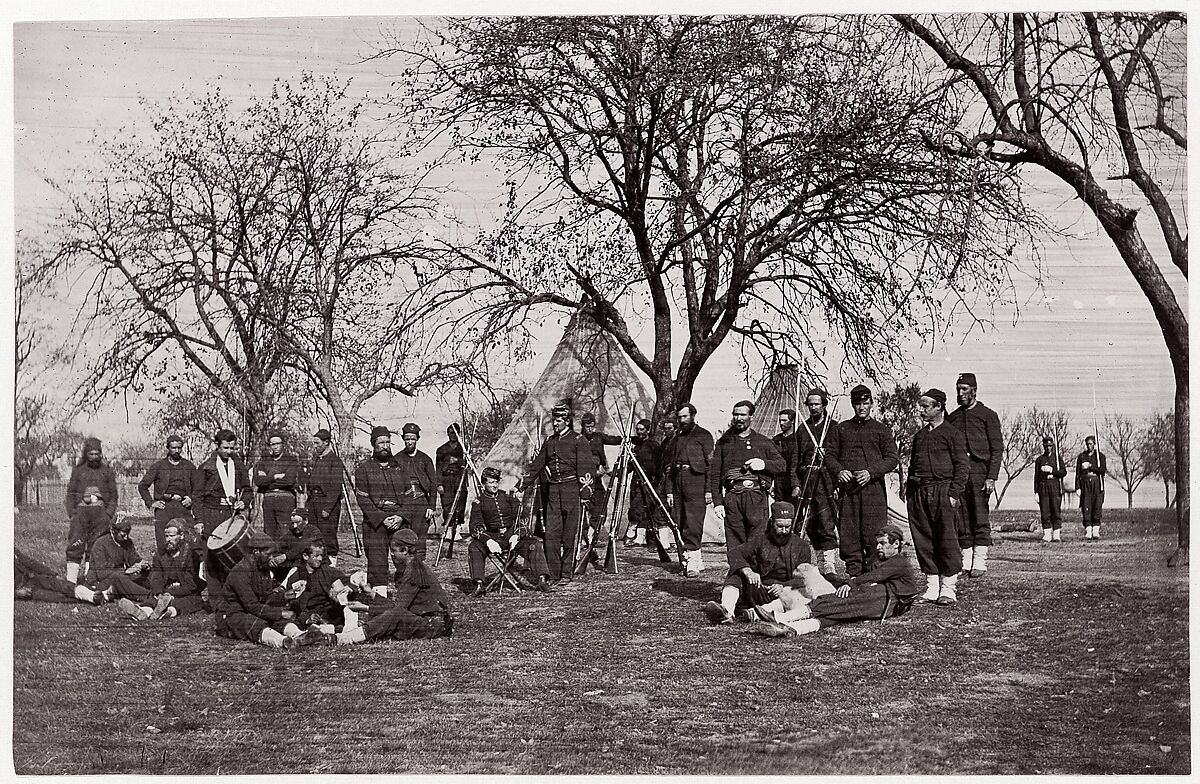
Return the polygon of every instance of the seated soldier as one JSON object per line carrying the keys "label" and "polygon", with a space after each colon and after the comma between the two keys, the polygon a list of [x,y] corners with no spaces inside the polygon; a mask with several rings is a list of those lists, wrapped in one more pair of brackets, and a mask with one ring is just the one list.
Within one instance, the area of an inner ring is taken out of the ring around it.
{"label": "seated soldier", "polygon": [[793,636],[810,633],[832,624],[864,620],[878,620],[907,612],[921,588],[910,563],[902,553],[904,538],[902,531],[895,525],[886,525],[876,538],[877,565],[870,571],[850,578],[834,591],[808,591],[817,595],[809,601],[796,601],[794,596],[781,596],[778,601],[761,608],[767,618],[773,614],[773,620],[763,620],[755,625],[754,631],[770,636]]}
{"label": "seated soldier", "polygon": [[116,518],[98,486],[86,486],[77,504],[70,512],[68,536],[66,578],[69,582],[76,583],[82,579],[86,570],[83,563],[97,541],[107,535],[109,527]]}
{"label": "seated soldier", "polygon": [[147,583],[151,562],[139,555],[131,539],[131,525],[127,520],[114,519],[108,534],[95,541],[89,558],[90,569],[87,579],[88,586],[101,592],[106,601],[116,601],[119,608],[135,620],[145,620],[150,616],[155,603]]}
{"label": "seated soldier", "polygon": [[55,571],[14,547],[15,556],[14,573],[14,598],[18,600],[30,600],[44,602],[62,603],[79,601],[96,605],[102,604],[105,600],[102,593],[57,577]]}
{"label": "seated soldier", "polygon": [[194,550],[185,542],[185,536],[193,521],[188,518],[174,518],[163,528],[164,546],[163,551],[155,555],[149,575],[149,590],[156,599],[156,603],[149,617],[150,621],[165,617],[172,617],[197,612],[203,609],[200,584],[197,578]]}
{"label": "seated soldier", "polygon": [[314,544],[324,544],[323,534],[318,526],[309,524],[309,513],[307,508],[299,507],[291,510],[289,524],[285,531],[281,532],[278,542],[279,548],[284,556],[281,566],[273,571],[276,577],[282,580],[290,570],[301,564],[305,549]]}
{"label": "seated soldier", "polygon": [[736,612],[741,619],[749,621],[757,618],[751,608],[772,601],[779,592],[772,587],[789,581],[799,564],[810,563],[812,554],[811,547],[800,535],[793,532],[795,509],[790,502],[776,502],[771,505],[771,522],[765,529],[755,532],[748,541],[733,548],[729,556],[729,573],[721,592],[721,602],[710,601],[704,607],[705,614],[713,624],[732,623]]}
{"label": "seated soldier", "polygon": [[483,490],[474,504],[470,517],[471,543],[468,549],[469,574],[474,584],[473,597],[482,597],[485,593],[483,578],[486,557],[490,553],[503,558],[505,552],[513,552],[525,559],[532,572],[537,575],[536,591],[549,592],[549,572],[541,540],[530,535],[525,526],[518,525],[520,506],[511,494],[499,492],[500,470],[489,466],[482,471]]}
{"label": "seated soldier", "polygon": [[216,634],[235,640],[247,640],[275,648],[288,649],[323,640],[321,633],[316,631],[303,632],[297,624],[296,612],[288,608],[284,588],[271,577],[271,567],[280,565],[284,558],[273,539],[255,532],[248,542],[248,554],[229,572],[216,609]]}
{"label": "seated soldier", "polygon": [[284,580],[284,586],[288,594],[295,596],[290,605],[296,612],[299,625],[319,627],[322,632],[330,633],[342,629],[349,620],[356,624],[357,615],[348,607],[351,590],[350,581],[346,574],[329,564],[324,544],[315,543],[304,547],[299,565],[291,569]]}
{"label": "seated soldier", "polygon": [[[422,560],[415,558],[419,543],[417,534],[410,529],[400,529],[392,539],[388,553],[395,568],[395,582],[388,597],[376,595],[371,597],[366,617],[358,627],[335,635],[326,635],[325,642],[329,644],[348,645],[383,639],[402,640],[450,637],[453,629],[453,619],[450,614],[448,597],[432,570]],[[357,584],[365,584],[357,574],[351,580]]]}

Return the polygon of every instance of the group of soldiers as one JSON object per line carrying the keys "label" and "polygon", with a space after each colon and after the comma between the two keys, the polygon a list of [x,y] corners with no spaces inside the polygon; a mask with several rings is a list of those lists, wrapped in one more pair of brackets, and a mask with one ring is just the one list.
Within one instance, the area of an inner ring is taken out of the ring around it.
{"label": "group of soldiers", "polygon": [[[921,590],[900,552],[906,543],[902,529],[889,525],[885,476],[899,467],[898,449],[890,428],[873,418],[872,390],[859,384],[849,392],[854,416],[833,422],[826,391],[812,388],[805,398],[806,419],[787,408],[779,412],[780,432],[771,439],[751,428],[755,403],[741,400],[733,406],[730,426],[718,439],[696,422],[696,406],[683,404],[655,441],[650,420],[639,420],[629,438],[597,432],[594,414],[583,413],[577,433],[572,409],[563,403],[551,409],[551,429],[512,494],[500,491],[501,471],[492,465],[478,471],[452,425],[434,460],[417,448],[422,428],[411,422],[401,428],[402,448],[392,451],[392,431],[382,426],[371,429],[371,456],[356,465],[352,482],[327,429],[314,432],[312,459],[302,464],[278,432],[268,435],[266,455],[249,471],[238,456],[238,436],[226,429],[214,434],[214,452],[198,467],[182,456],[183,439],[169,436],[166,455],[147,470],[138,491],[154,518],[156,553],[142,559],[129,537],[130,524],[116,514],[118,486],[97,439],[88,439],[67,488],[68,534],[66,581],[18,553],[18,596],[99,604],[111,600],[137,620],[153,620],[211,609],[217,634],[281,648],[450,635],[453,624],[447,595],[426,563],[426,539],[440,501],[445,538],[465,522],[469,487],[475,482],[469,522],[468,569],[471,596],[486,595],[485,569],[489,559],[498,570],[493,585],[517,584],[508,571],[521,558],[540,592],[584,574],[619,530],[610,497],[616,475],[628,482],[627,544],[677,548],[685,575],[698,578],[705,569],[701,547],[706,509],[712,505],[724,525],[729,568],[719,601],[706,604],[705,613],[716,624],[751,619],[767,634],[806,633],[829,623],[904,612]],[[925,585],[919,599],[945,606],[956,604],[958,578],[985,576],[991,539],[988,510],[1003,450],[998,414],[977,400],[977,379],[965,372],[956,381],[958,407],[948,414],[945,393],[933,387],[920,395],[917,410],[924,425],[913,438],[906,490],[911,540]],[[1046,541],[1060,541],[1062,462],[1051,439],[1034,469]],[[1105,462],[1091,437],[1077,461],[1087,538],[1098,538]],[[351,491],[361,511],[366,570],[349,574],[338,569],[338,525]],[[252,507],[255,492],[260,496],[261,532],[244,525],[233,548],[213,548]],[[619,465],[610,468],[604,447],[622,446]]]}

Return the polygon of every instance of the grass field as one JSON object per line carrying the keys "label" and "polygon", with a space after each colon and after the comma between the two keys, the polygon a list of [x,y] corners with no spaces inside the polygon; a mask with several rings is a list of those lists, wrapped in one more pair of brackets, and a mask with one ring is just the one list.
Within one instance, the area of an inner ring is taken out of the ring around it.
{"label": "grass field", "polygon": [[[618,576],[592,576],[556,593],[469,599],[455,592],[457,622],[453,639],[279,652],[214,636],[210,616],[137,624],[110,606],[16,603],[14,632],[14,765],[22,774],[380,773],[747,774],[1185,774],[1191,772],[1187,571],[1164,567],[1176,537],[1164,512],[1106,510],[1105,540],[1085,543],[1073,518],[1061,545],[1042,545],[1036,533],[997,533],[989,576],[963,585],[955,610],[920,605],[899,620],[837,627],[796,640],[763,638],[736,627],[708,627],[699,609],[724,577],[723,547],[706,547],[705,577],[693,581],[667,571],[642,547],[621,551]],[[60,568],[65,524],[46,510],[17,514],[16,545]],[[456,546],[456,558],[438,567],[443,580],[463,588],[466,552]],[[149,525],[136,525],[133,537],[144,552],[153,540]],[[997,512],[993,522],[1024,520],[1029,512]]]}

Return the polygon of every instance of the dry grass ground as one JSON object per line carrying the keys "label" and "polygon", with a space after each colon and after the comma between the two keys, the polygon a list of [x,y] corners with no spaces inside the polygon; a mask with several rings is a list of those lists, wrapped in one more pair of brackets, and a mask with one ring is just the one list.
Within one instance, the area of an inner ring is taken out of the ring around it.
{"label": "dry grass ground", "polygon": [[[1008,774],[1190,773],[1187,571],[1164,567],[1175,538],[1163,513],[1111,512],[1103,541],[1086,543],[1073,523],[1062,545],[1043,545],[1033,533],[999,533],[989,577],[965,584],[956,610],[921,605],[899,620],[837,627],[797,640],[777,640],[704,624],[699,603],[713,597],[723,575],[723,549],[707,547],[705,578],[692,581],[665,570],[641,547],[621,552],[618,576],[592,576],[554,594],[455,599],[458,621],[453,639],[337,648],[309,648],[287,654],[214,636],[209,616],[138,625],[110,607],[16,603],[14,634],[14,765],[24,774],[339,772],[343,773]],[[16,521],[16,545],[59,567],[65,525],[50,513],[22,511]],[[465,551],[438,567],[444,580],[460,587],[465,575]],[[140,547],[152,542],[148,525],[133,530]],[[999,519],[1030,517],[1029,512],[998,512]]]}

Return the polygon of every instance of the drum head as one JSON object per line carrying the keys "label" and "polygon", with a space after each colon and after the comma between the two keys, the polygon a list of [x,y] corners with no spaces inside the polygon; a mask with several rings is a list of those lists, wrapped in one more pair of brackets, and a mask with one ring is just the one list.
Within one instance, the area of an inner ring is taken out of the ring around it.
{"label": "drum head", "polygon": [[246,537],[248,529],[248,523],[245,518],[239,515],[235,515],[228,520],[218,525],[208,537],[207,545],[209,550],[220,550]]}

